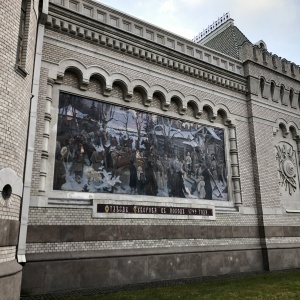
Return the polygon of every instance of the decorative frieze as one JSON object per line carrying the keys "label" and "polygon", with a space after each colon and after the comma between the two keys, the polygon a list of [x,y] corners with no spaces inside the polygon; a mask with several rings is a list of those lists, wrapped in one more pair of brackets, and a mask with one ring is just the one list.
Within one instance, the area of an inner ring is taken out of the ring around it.
{"label": "decorative frieze", "polygon": [[[143,46],[129,45],[128,40],[124,41],[114,36],[107,36],[101,32],[96,32],[95,30],[96,26],[92,28],[84,27],[74,24],[69,21],[63,21],[64,23],[68,22],[70,25],[64,25],[63,29],[59,26],[56,18],[48,17],[46,24],[57,30],[61,30],[67,33],[67,26],[69,29],[69,33],[75,34],[79,37],[90,41],[90,42],[97,43],[112,48],[117,51],[121,51],[130,55],[133,55],[141,59],[145,59],[152,63],[159,64],[194,77],[201,77],[201,71],[199,76],[199,71],[194,66],[194,62],[188,63],[178,61],[164,57],[159,54],[149,50],[149,48],[143,50]],[[246,91],[246,85],[231,79],[225,78],[223,79],[229,83],[224,85],[227,88],[236,90],[243,93]],[[215,74],[206,72],[202,78],[216,84],[221,84],[223,77],[216,73]],[[237,67],[235,62],[231,61],[218,67],[223,67],[228,71],[237,73],[234,71],[239,69],[238,74],[241,75],[242,65]],[[188,57],[192,56],[197,59],[202,60],[195,55],[199,52],[193,50]],[[229,71],[228,67],[229,65],[233,67]],[[225,57],[222,57],[222,61],[224,61]],[[174,49],[173,51],[177,52],[179,51]],[[92,38],[92,36],[96,36],[96,38]],[[185,55],[183,52],[181,55]]]}

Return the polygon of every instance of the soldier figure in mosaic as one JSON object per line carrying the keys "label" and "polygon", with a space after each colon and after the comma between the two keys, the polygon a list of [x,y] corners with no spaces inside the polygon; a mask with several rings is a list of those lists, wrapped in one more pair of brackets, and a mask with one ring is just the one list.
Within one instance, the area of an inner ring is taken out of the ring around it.
{"label": "soldier figure in mosaic", "polygon": [[104,149],[98,149],[94,151],[90,159],[91,166],[92,166],[95,171],[99,171],[103,166],[105,158]]}
{"label": "soldier figure in mosaic", "polygon": [[151,161],[148,161],[147,166],[145,170],[145,179],[146,177],[145,186],[145,195],[149,195],[153,196],[157,195],[158,189],[157,183],[153,168],[152,163]]}
{"label": "soldier figure in mosaic", "polygon": [[192,159],[190,155],[190,152],[188,152],[185,158],[185,168],[187,175],[187,176],[191,176],[192,164]]}

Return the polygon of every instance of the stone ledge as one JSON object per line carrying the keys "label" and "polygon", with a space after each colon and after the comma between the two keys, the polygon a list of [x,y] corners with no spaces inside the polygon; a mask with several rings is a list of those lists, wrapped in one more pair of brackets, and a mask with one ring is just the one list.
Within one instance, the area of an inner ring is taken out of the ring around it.
{"label": "stone ledge", "polygon": [[[177,239],[204,239],[245,238],[258,238],[260,226],[209,226],[187,225],[112,225],[28,225],[27,243],[48,243],[104,241],[144,240]],[[266,238],[275,238],[300,237],[300,226],[264,226],[265,230]]]}
{"label": "stone ledge", "polygon": [[183,247],[161,248],[130,249],[105,250],[99,251],[84,251],[64,252],[42,253],[30,253],[26,255],[27,262],[51,261],[64,260],[90,259],[97,258],[125,257],[138,256],[164,255],[167,254],[184,254],[193,253],[234,251],[255,250],[261,249],[260,245],[248,244],[242,245],[203,246]]}
{"label": "stone ledge", "polygon": [[205,226],[183,225],[147,225],[143,226],[137,225],[59,225],[29,225],[28,228],[27,239],[27,243],[43,243],[66,242],[110,241],[133,240],[180,239],[211,239],[234,238],[259,238],[259,226]]}

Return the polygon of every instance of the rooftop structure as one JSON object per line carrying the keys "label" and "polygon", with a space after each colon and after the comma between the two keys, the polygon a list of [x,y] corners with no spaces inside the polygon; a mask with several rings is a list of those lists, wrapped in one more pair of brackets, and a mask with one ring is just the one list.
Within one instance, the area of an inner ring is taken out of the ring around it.
{"label": "rooftop structure", "polygon": [[196,36],[192,39],[193,42],[198,43],[207,36],[218,28],[223,24],[230,20],[231,20],[229,11],[228,13],[224,13],[223,16],[218,18],[218,20],[214,22]]}
{"label": "rooftop structure", "polygon": [[218,51],[225,54],[240,60],[239,49],[245,42],[251,43],[247,38],[234,24],[234,20],[230,18],[229,13],[226,13],[206,29],[202,31],[202,32],[192,40],[197,43]]}

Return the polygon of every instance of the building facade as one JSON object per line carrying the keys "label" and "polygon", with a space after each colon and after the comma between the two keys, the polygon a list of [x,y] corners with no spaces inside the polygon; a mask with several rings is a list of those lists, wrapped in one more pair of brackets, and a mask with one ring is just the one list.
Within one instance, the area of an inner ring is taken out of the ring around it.
{"label": "building facade", "polygon": [[43,10],[45,15],[45,6],[39,6],[39,1],[12,1],[9,6],[2,0],[0,4],[0,36],[1,42],[0,51],[1,55],[0,100],[1,105],[0,124],[0,224],[1,229],[0,234],[0,299],[19,299],[21,284],[21,273],[22,267],[17,261],[17,250],[20,222],[20,216],[24,183],[24,177],[27,153],[30,107],[34,95],[33,80],[34,66],[36,55],[36,40],[38,28],[38,19],[42,23]]}
{"label": "building facade", "polygon": [[[27,74],[27,94],[15,88],[12,93],[26,95],[22,109],[13,111],[18,121],[30,126],[15,125],[8,106],[8,127],[2,127],[6,135],[11,130],[24,139],[4,139],[1,169],[3,181],[1,207],[2,220],[16,230],[9,235],[13,242],[2,242],[3,258],[16,266],[21,277],[21,269],[14,258],[24,265],[22,277],[22,294],[30,295],[81,289],[86,289],[256,271],[297,268],[299,263],[299,231],[300,195],[299,191],[300,119],[300,71],[297,65],[270,53],[263,41],[253,44],[242,34],[227,13],[193,41],[188,40],[97,2],[86,0],[53,0],[40,3],[41,22],[35,21],[37,47],[32,49],[31,67],[35,66],[33,82]],[[20,80],[25,80],[12,68],[11,73]],[[12,185],[18,181],[18,194]],[[11,149],[16,149],[21,153],[13,154]],[[13,104],[17,97],[11,94]],[[13,212],[7,214],[8,206]],[[14,155],[11,164],[9,155]]]}

